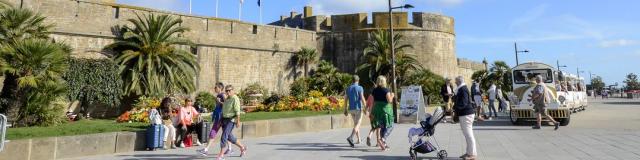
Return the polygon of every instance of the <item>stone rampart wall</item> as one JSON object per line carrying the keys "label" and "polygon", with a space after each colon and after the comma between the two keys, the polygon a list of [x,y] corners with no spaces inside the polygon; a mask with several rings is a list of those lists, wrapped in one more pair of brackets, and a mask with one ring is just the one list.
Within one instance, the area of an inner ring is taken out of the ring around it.
{"label": "stone rampart wall", "polygon": [[8,0],[15,5],[28,8],[40,13],[47,18],[47,22],[55,25],[52,37],[58,41],[65,42],[74,48],[73,56],[79,58],[105,58],[112,55],[102,50],[105,46],[113,42],[117,34],[116,27],[131,24],[128,20],[149,14],[163,15],[170,14],[183,20],[181,25],[191,29],[182,36],[198,44],[196,48],[182,47],[197,54],[202,69],[197,82],[197,89],[210,91],[217,80],[241,88],[251,83],[257,82],[273,91],[288,91],[288,85],[292,80],[292,76],[288,76],[292,71],[288,65],[293,52],[297,51],[302,47],[316,48],[316,32],[305,30],[266,25],[260,25],[233,20],[180,14],[175,13],[113,3],[108,0]]}

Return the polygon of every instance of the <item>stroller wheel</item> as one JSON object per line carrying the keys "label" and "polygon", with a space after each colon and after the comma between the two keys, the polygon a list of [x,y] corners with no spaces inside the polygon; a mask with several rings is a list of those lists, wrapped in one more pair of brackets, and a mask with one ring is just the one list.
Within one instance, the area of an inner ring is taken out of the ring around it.
{"label": "stroller wheel", "polygon": [[415,152],[410,148],[409,152],[410,156],[410,160],[416,160],[417,158],[417,156]]}
{"label": "stroller wheel", "polygon": [[445,150],[440,150],[438,153],[438,158],[440,159],[444,159],[448,157],[447,151]]}

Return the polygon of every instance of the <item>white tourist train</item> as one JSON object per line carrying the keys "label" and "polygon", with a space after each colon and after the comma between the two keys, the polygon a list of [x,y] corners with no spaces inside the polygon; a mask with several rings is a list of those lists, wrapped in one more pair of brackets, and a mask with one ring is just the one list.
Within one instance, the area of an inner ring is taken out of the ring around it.
{"label": "white tourist train", "polygon": [[571,113],[581,110],[584,110],[587,105],[587,97],[584,84],[583,79],[572,75],[565,75],[549,65],[537,62],[529,62],[520,64],[513,68],[512,80],[513,86],[513,93],[509,96],[510,102],[510,119],[513,124],[517,124],[525,120],[531,120],[535,118],[531,99],[532,91],[535,86],[534,76],[541,75],[547,88],[547,94],[550,101],[547,107],[548,114],[560,122],[560,125],[564,126],[568,125],[570,121]]}

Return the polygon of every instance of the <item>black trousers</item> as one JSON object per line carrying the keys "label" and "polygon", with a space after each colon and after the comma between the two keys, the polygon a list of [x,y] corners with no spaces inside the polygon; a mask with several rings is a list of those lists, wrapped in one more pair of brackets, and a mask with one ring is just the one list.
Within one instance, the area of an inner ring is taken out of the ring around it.
{"label": "black trousers", "polygon": [[197,125],[195,124],[187,125],[185,131],[182,127],[184,126],[181,124],[179,124],[176,128],[176,132],[179,132],[175,135],[177,135],[176,140],[176,144],[178,145],[184,142],[184,140],[188,134],[190,134],[194,132],[195,131],[198,137],[199,138],[204,135],[200,135],[200,132],[198,132],[199,128],[203,128],[201,127],[197,127]]}

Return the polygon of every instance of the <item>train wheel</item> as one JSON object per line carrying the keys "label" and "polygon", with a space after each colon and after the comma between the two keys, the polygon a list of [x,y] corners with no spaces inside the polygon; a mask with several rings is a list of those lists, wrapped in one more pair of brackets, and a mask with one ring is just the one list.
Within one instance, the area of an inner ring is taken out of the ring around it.
{"label": "train wheel", "polygon": [[410,153],[410,160],[416,160],[417,159],[417,155],[410,147],[409,155]]}
{"label": "train wheel", "polygon": [[511,110],[510,113],[510,120],[513,125],[517,125],[521,122],[520,121],[517,116],[515,111]]}
{"label": "train wheel", "polygon": [[445,150],[440,150],[438,153],[438,158],[442,160],[442,159],[446,159],[448,156],[447,151]]}
{"label": "train wheel", "polygon": [[559,119],[560,125],[561,126],[567,126],[570,122],[570,116],[566,118]]}

